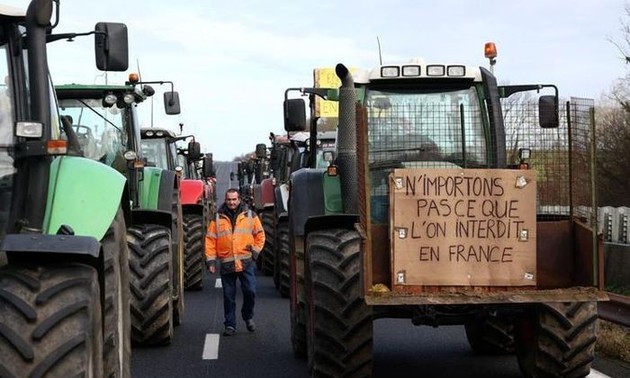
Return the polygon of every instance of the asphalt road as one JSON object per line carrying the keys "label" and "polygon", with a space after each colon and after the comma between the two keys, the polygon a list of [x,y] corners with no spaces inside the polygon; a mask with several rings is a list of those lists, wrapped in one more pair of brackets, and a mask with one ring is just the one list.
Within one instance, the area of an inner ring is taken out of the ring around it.
{"label": "asphalt road", "polygon": [[[243,322],[239,318],[237,335],[230,337],[221,336],[223,319],[221,289],[215,286],[217,277],[207,274],[202,291],[186,292],[186,308],[182,325],[176,328],[173,344],[163,347],[133,349],[132,370],[134,378],[188,377],[273,378],[308,378],[306,361],[294,358],[290,344],[288,300],[279,296],[270,277],[258,276],[258,292],[255,318],[258,328],[253,334],[247,331]],[[484,357],[473,355],[467,343],[463,326],[433,328],[425,326],[414,327],[409,320],[383,319],[374,322],[374,378],[414,378],[418,377],[469,378],[500,378],[522,377],[514,356]],[[597,359],[595,363],[596,370],[589,377],[630,377],[630,367],[617,362]],[[240,292],[237,301],[237,314],[240,314]]]}

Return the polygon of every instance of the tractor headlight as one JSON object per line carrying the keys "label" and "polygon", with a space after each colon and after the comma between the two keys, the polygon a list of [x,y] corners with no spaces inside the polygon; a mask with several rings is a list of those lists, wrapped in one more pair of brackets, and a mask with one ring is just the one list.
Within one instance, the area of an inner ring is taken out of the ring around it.
{"label": "tractor headlight", "polygon": [[103,103],[105,107],[110,107],[114,105],[117,101],[117,99],[116,95],[112,93],[107,93],[103,99]]}
{"label": "tractor headlight", "polygon": [[43,134],[43,124],[36,122],[17,122],[16,127],[16,134],[18,137],[35,138],[40,138]]}
{"label": "tractor headlight", "polygon": [[381,67],[381,77],[398,77],[400,74],[400,67],[396,66],[383,66],[385,67]]}
{"label": "tractor headlight", "polygon": [[125,104],[130,104],[134,102],[135,100],[135,95],[132,93],[127,93],[123,96],[123,100]]}
{"label": "tractor headlight", "polygon": [[416,65],[407,65],[402,67],[402,76],[420,76],[420,66]]}
{"label": "tractor headlight", "polygon": [[448,66],[447,69],[447,75],[450,76],[465,76],[465,66],[458,65],[454,65],[452,66]]}
{"label": "tractor headlight", "polygon": [[123,156],[124,156],[125,160],[130,161],[134,161],[137,159],[137,155],[135,151],[129,150],[131,151],[126,151]]}
{"label": "tractor headlight", "polygon": [[428,66],[427,67],[427,76],[444,76],[445,74],[445,66],[441,65],[430,65]]}

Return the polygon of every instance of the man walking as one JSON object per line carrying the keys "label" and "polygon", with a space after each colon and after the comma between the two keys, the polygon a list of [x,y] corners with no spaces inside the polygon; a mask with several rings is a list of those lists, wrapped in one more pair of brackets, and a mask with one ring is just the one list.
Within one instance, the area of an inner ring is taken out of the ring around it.
{"label": "man walking", "polygon": [[233,336],[236,332],[236,286],[237,278],[240,282],[243,295],[243,303],[241,314],[247,328],[251,332],[255,332],[255,324],[253,320],[256,290],[255,261],[262,250],[265,242],[265,234],[261,223],[258,217],[246,204],[241,202],[238,190],[234,189],[227,189],[224,203],[218,210],[215,219],[210,223],[206,237],[206,264],[210,273],[215,273],[217,259],[220,263],[220,272],[223,290],[225,325],[224,336]]}

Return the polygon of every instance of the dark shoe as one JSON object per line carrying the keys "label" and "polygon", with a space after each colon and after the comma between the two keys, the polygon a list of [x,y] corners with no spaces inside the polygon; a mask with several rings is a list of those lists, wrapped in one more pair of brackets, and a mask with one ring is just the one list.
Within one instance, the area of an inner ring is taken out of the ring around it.
{"label": "dark shoe", "polygon": [[245,321],[248,331],[253,332],[255,331],[256,327],[254,322],[253,319],[250,319]]}
{"label": "dark shoe", "polygon": [[236,334],[236,329],[233,327],[230,326],[226,327],[223,333],[224,336],[232,336]]}

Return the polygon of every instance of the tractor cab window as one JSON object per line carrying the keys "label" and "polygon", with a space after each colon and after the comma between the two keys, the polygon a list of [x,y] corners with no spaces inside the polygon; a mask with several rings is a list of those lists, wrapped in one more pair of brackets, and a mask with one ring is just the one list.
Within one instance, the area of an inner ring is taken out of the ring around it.
{"label": "tractor cab window", "polygon": [[144,157],[147,161],[147,165],[157,167],[164,169],[169,169],[167,150],[170,154],[170,151],[166,145],[165,139],[155,138],[143,138],[141,141],[141,150]]}
{"label": "tractor cab window", "polygon": [[186,160],[187,160],[185,156],[181,154],[178,154],[177,157],[176,165],[181,167],[184,169],[184,173],[186,177],[188,177],[189,171]]}
{"label": "tractor cab window", "polygon": [[14,119],[13,102],[11,96],[10,76],[8,63],[7,44],[0,46],[0,78],[3,78],[0,82],[0,178],[14,173],[12,153],[12,149],[14,144]]}
{"label": "tractor cab window", "polygon": [[326,168],[330,165],[334,158],[335,154],[335,140],[318,140],[317,146],[316,163],[316,168]]}
{"label": "tractor cab window", "polygon": [[123,121],[125,109],[121,109],[114,105],[110,107],[105,107],[100,99],[64,99],[59,102],[60,115],[68,117],[71,122],[73,131],[75,132],[84,156],[93,160],[100,161],[111,166],[117,166],[121,159],[124,161],[123,155],[125,150],[126,138]]}
{"label": "tractor cab window", "polygon": [[13,110],[13,102],[11,96],[8,47],[5,43],[0,46],[0,80],[0,241],[6,232],[12,198],[13,176],[16,171],[13,165],[13,147],[15,142],[14,135],[14,121],[15,113]]}
{"label": "tractor cab window", "polygon": [[415,162],[444,162],[461,166],[465,163],[469,167],[480,167],[486,165],[486,145],[479,99],[476,90],[471,88],[448,91],[369,91],[366,103],[368,108],[368,136],[370,156],[371,161],[393,160],[401,162],[403,166],[413,167]]}

